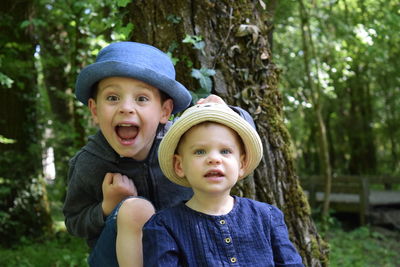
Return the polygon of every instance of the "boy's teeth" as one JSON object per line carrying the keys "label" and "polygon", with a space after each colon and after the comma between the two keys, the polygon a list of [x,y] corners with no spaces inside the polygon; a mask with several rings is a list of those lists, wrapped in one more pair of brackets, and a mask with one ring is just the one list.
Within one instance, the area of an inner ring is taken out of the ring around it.
{"label": "boy's teeth", "polygon": [[129,124],[118,124],[118,126],[123,127],[129,127],[133,125]]}

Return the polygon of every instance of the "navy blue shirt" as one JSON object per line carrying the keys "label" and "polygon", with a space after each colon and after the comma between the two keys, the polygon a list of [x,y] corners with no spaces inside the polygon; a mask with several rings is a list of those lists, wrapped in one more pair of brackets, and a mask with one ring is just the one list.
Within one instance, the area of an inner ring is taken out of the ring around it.
{"label": "navy blue shirt", "polygon": [[163,210],[154,215],[145,225],[143,231],[143,241],[144,267],[158,266],[166,267],[171,266],[250,266],[303,266],[301,258],[289,238],[287,228],[284,221],[283,214],[279,209],[271,205],[245,198],[235,197],[235,203],[233,208],[228,214],[219,216],[208,215],[192,210],[183,203],[171,208]]}

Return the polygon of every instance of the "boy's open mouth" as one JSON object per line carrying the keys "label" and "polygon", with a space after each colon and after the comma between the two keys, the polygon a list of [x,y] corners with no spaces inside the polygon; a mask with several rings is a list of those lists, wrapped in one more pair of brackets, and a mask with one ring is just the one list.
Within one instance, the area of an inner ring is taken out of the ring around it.
{"label": "boy's open mouth", "polygon": [[125,141],[135,139],[139,131],[139,129],[137,126],[130,124],[120,124],[115,127],[115,129],[117,134],[121,139]]}

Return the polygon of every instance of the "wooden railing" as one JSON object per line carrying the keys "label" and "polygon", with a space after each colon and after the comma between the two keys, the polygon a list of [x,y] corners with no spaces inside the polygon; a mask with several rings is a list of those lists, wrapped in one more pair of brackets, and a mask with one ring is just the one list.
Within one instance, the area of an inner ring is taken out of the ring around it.
{"label": "wooden railing", "polygon": [[[362,225],[366,223],[370,211],[373,206],[387,204],[400,205],[400,177],[386,176],[362,176],[340,175],[332,178],[330,202],[330,207],[334,210],[340,212],[349,212],[358,213],[359,215],[360,224]],[[300,181],[303,188],[308,194],[310,206],[314,208],[321,203],[322,203],[324,198],[325,184],[323,177],[319,176],[309,176],[307,177],[301,177]],[[378,198],[385,198],[385,192],[390,192],[390,200],[386,199],[381,200]],[[379,192],[380,196],[371,198],[371,192],[375,197],[377,192]]]}

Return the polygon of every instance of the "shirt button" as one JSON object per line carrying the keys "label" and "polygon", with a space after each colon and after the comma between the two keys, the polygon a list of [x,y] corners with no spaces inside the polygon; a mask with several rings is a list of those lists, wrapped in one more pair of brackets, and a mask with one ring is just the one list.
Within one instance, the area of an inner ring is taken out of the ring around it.
{"label": "shirt button", "polygon": [[219,224],[223,224],[222,225],[226,223],[226,222],[227,221],[223,220],[218,221],[221,223]]}
{"label": "shirt button", "polygon": [[228,243],[232,242],[231,241],[231,239],[229,238],[225,238],[225,242]]}
{"label": "shirt button", "polygon": [[238,260],[234,257],[231,257],[230,260],[233,264],[234,263]]}

